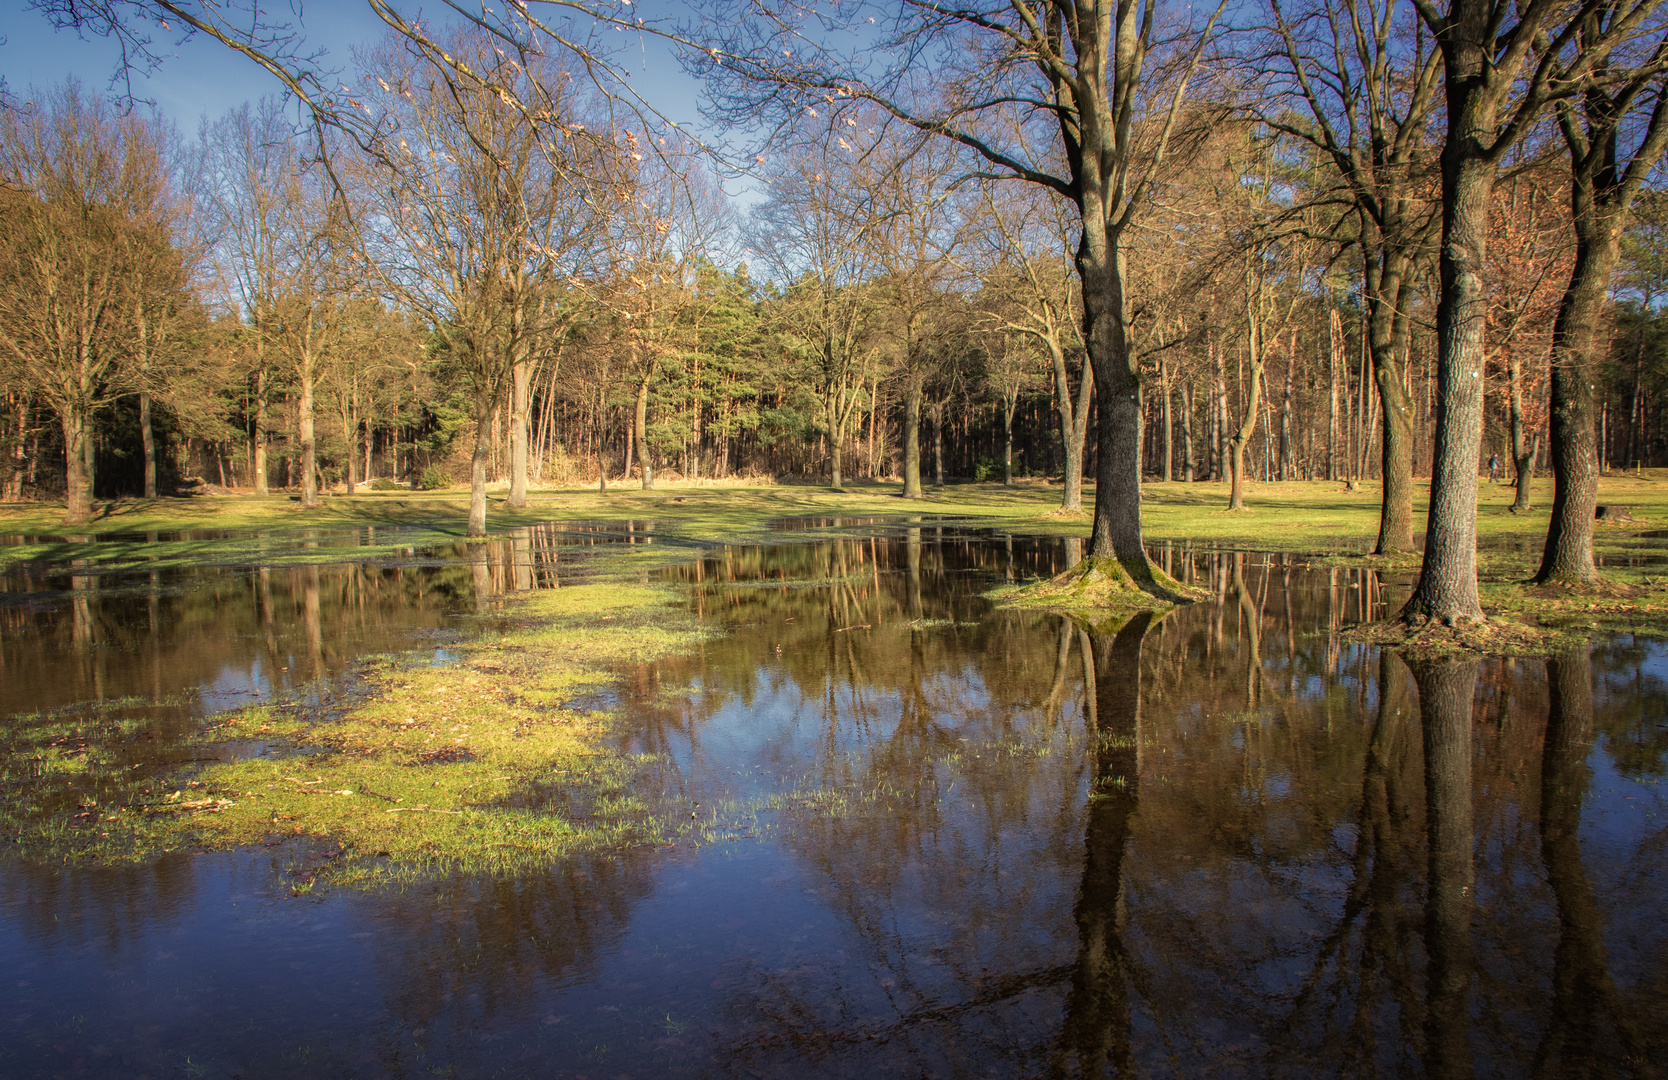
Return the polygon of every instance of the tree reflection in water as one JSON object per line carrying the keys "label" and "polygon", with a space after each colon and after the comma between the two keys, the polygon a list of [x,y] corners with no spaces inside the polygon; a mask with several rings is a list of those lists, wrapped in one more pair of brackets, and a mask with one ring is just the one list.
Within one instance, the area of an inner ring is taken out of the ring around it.
{"label": "tree reflection in water", "polygon": [[1557,942],[1553,960],[1552,999],[1548,1021],[1534,1058],[1535,1076],[1592,1077],[1610,1075],[1618,1062],[1637,1075],[1648,1065],[1635,1016],[1620,994],[1611,973],[1604,937],[1604,918],[1581,855],[1581,809],[1591,781],[1590,757],[1595,735],[1590,651],[1582,646],[1547,661],[1550,707],[1541,766],[1540,815],[1541,852],[1558,915]]}
{"label": "tree reflection in water", "polygon": [[1141,768],[1140,680],[1142,644],[1154,616],[1144,611],[1128,619],[1115,633],[1102,626],[1088,632],[1084,658],[1095,677],[1087,695],[1089,746],[1092,768],[1085,832],[1082,881],[1075,910],[1078,933],[1078,957],[1071,979],[1056,1071],[1064,1075],[1101,1076],[1109,1066],[1117,1076],[1130,1075],[1132,1067],[1129,970],[1123,943],[1124,885],[1123,864],[1130,833],[1130,820],[1138,805]]}
{"label": "tree reflection in water", "polygon": [[1476,688],[1478,662],[1473,659],[1420,659],[1412,666],[1419,693],[1425,759],[1427,844],[1426,979],[1427,990],[1424,1060],[1427,1076],[1456,1079],[1474,1075],[1470,1039],[1470,988],[1473,963],[1471,924],[1475,903],[1474,835],[1472,789],[1472,706]]}
{"label": "tree reflection in water", "polygon": [[[970,536],[942,523],[902,521],[875,534],[779,547],[727,545],[668,575],[691,586],[691,607],[721,631],[690,655],[626,667],[611,694],[627,714],[615,735],[663,792],[714,814],[726,843],[637,851],[520,881],[448,881],[391,895],[328,900],[375,959],[354,1011],[307,1010],[307,988],[272,944],[250,983],[299,1018],[262,1047],[302,1030],[323,1060],[405,1076],[452,1064],[461,1073],[974,1077],[1067,1075],[1660,1076],[1668,1034],[1662,797],[1653,780],[1668,749],[1668,650],[1629,638],[1551,660],[1408,661],[1349,642],[1342,628],[1393,603],[1397,584],[1373,571],[1249,553],[1159,552],[1172,575],[1211,588],[1214,601],[1105,626],[990,606],[981,593],[994,582],[1055,574],[1076,557],[1063,542]],[[429,599],[442,586],[473,602],[554,584],[554,549],[536,532],[458,556],[446,585],[280,569],[250,577],[249,646],[329,666],[338,625],[400,588]],[[74,934],[122,942],[150,934],[134,903],[185,926],[206,878],[178,863],[147,887],[12,873],[0,900],[52,899],[14,924],[46,954]],[[89,588],[84,634],[109,639],[110,599]],[[425,1030],[423,1058],[387,1031]],[[172,599],[146,600],[167,626]],[[665,537],[635,526],[633,542]]]}

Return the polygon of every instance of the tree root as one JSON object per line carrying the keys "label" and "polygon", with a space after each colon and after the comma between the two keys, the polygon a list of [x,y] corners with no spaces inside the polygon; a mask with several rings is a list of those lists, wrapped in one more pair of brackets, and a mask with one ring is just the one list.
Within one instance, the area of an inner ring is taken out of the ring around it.
{"label": "tree root", "polygon": [[1013,591],[1003,598],[1004,603],[1013,606],[1067,611],[1117,609],[1123,610],[1160,609],[1207,598],[1205,591],[1184,585],[1150,564],[1150,583],[1139,582],[1120,561],[1114,558],[1090,556],[1054,578]]}
{"label": "tree root", "polygon": [[1414,616],[1358,625],[1343,631],[1345,639],[1354,642],[1427,654],[1466,653],[1503,656],[1542,654],[1549,652],[1559,636],[1556,632],[1499,617],[1477,620],[1455,620],[1451,622],[1439,619]]}

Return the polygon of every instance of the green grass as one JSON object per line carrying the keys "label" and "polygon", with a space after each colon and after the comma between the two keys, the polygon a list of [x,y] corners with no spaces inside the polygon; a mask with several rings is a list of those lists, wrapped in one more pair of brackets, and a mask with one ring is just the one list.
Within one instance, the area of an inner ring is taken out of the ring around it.
{"label": "green grass", "polygon": [[0,757],[0,775],[10,796],[0,808],[0,832],[25,859],[135,862],[172,850],[243,848],[302,837],[334,848],[325,870],[338,883],[377,883],[404,876],[462,872],[515,873],[571,854],[674,839],[690,830],[679,810],[643,793],[636,779],[647,762],[612,748],[610,715],[573,706],[576,700],[611,683],[610,667],[692,647],[702,635],[666,589],[610,583],[565,587],[517,601],[509,612],[518,625],[464,645],[456,665],[420,668],[389,658],[368,666],[369,695],[339,714],[307,720],[278,705],[220,714],[193,744],[207,757],[220,745],[250,740],[278,747],[278,755],[212,763],[164,782],[133,777],[114,749],[137,724],[121,717],[16,724],[21,733]]}
{"label": "green grass", "polygon": [[[768,525],[773,519],[924,516],[1033,534],[1087,535],[1089,516],[1058,514],[1059,488],[1040,485],[955,485],[906,502],[895,485],[857,486],[841,492],[802,486],[541,491],[523,512],[492,504],[488,527],[495,532],[543,521],[653,521],[655,544],[598,548],[598,583],[565,587],[511,602],[509,626],[464,645],[451,667],[417,667],[389,657],[365,665],[368,693],[340,713],[307,720],[278,705],[217,716],[190,743],[204,757],[235,741],[272,744],[279,755],[179,768],[163,779],[135,766],[148,702],[112,702],[74,716],[17,717],[0,739],[0,840],[24,858],[128,862],[187,848],[231,849],[300,839],[332,852],[322,871],[330,880],[368,884],[449,871],[514,873],[576,853],[685,838],[712,841],[760,808],[739,805],[692,822],[688,807],[667,804],[638,781],[647,763],[614,748],[613,718],[581,704],[612,682],[612,666],[689,649],[700,637],[671,590],[624,583],[716,543],[792,540]],[[283,498],[211,497],[125,502],[106,506],[83,536],[199,529],[241,530],[264,535],[152,545],[118,542],[0,547],[0,562],[88,559],[109,566],[161,558],[184,564],[362,559],[462,537],[466,505],[452,492],[429,496],[395,492],[334,499],[310,512]],[[1597,590],[1549,591],[1521,585],[1538,560],[1551,485],[1535,486],[1536,511],[1513,516],[1509,487],[1480,485],[1481,588],[1489,612],[1572,635],[1624,631],[1668,633],[1668,566],[1615,567],[1616,560],[1668,551],[1640,533],[1668,528],[1668,472],[1604,479],[1599,501],[1630,508],[1634,523],[1596,526],[1597,554],[1607,562],[1607,585]],[[1295,553],[1411,574],[1417,555],[1371,558],[1380,495],[1373,484],[1353,493],[1336,483],[1250,484],[1247,512],[1229,513],[1221,484],[1147,484],[1142,515],[1150,541]],[[0,533],[63,534],[57,507],[0,506]],[[306,548],[309,532],[392,527],[410,530],[374,547]],[[822,792],[790,798],[811,813],[835,811]]]}
{"label": "green grass", "polygon": [[[728,486],[665,484],[653,491],[615,486],[604,496],[592,488],[535,490],[523,511],[504,508],[500,491],[489,500],[490,532],[546,521],[654,522],[656,542],[609,553],[610,565],[639,572],[686,558],[704,544],[789,540],[768,523],[785,518],[852,518],[920,516],[1039,534],[1086,536],[1091,515],[1059,512],[1060,487],[1040,482],[957,484],[905,501],[897,484],[862,484],[839,491],[808,485]],[[100,535],[196,529],[260,531],[260,538],[151,544],[109,542],[0,547],[0,566],[27,559],[58,566],[79,559],[105,566],[218,563],[264,564],[373,558],[463,538],[467,505],[462,491],[430,493],[392,492],[328,498],[320,509],[304,511],[286,496],[203,496],[187,499],[130,500],[101,505],[98,519],[76,533],[96,540]],[[1511,487],[1479,483],[1479,570],[1487,605],[1501,613],[1554,618],[1563,606],[1580,617],[1596,611],[1606,629],[1647,627],[1651,613],[1668,604],[1659,584],[1668,567],[1618,567],[1617,562],[1654,546],[1639,533],[1668,528],[1668,469],[1603,478],[1598,500],[1629,508],[1636,521],[1624,526],[1596,525],[1596,550],[1612,583],[1644,595],[1579,597],[1565,605],[1561,597],[1528,594],[1512,585],[1534,572],[1546,527],[1551,481],[1534,484],[1534,511],[1511,514]],[[1147,483],[1142,508],[1147,540],[1300,554],[1351,561],[1367,556],[1376,540],[1380,488],[1370,481],[1353,493],[1337,482],[1248,483],[1246,511],[1229,513],[1224,484]],[[61,508],[50,504],[0,505],[0,534],[61,535]],[[393,538],[361,537],[369,546],[307,548],[309,534],[383,528],[403,530]],[[1377,558],[1371,563],[1389,570],[1417,571],[1417,553]],[[1424,525],[1425,487],[1415,489],[1415,529]]]}

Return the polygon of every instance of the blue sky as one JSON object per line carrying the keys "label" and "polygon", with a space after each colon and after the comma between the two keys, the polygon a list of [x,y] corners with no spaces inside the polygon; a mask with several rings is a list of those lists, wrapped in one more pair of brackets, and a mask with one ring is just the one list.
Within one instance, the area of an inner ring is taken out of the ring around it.
{"label": "blue sky", "polygon": [[[134,96],[152,102],[187,135],[195,132],[201,117],[215,118],[242,103],[281,89],[275,79],[211,39],[197,38],[176,49],[160,33],[156,35],[157,51],[169,54],[159,70],[148,76],[138,70],[133,73]],[[75,75],[90,89],[107,92],[119,63],[119,49],[110,41],[95,37],[81,38],[72,31],[55,31],[44,15],[24,9],[20,0],[14,0],[0,15],[0,69],[9,92],[23,97],[31,86],[47,88]],[[690,126],[697,122],[698,85],[683,74],[675,60],[651,38],[619,57],[633,71],[631,82],[641,94],[673,119]],[[365,4],[344,2],[306,4],[302,24],[309,45],[327,50],[326,68],[350,69],[352,46],[378,40],[387,29]]]}

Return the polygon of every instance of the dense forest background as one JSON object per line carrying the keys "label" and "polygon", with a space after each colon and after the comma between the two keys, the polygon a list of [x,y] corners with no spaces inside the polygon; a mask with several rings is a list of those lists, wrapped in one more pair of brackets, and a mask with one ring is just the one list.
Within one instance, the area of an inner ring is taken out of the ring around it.
{"label": "dense forest background", "polygon": [[[575,55],[507,54],[490,34],[443,34],[444,63],[399,34],[356,54],[351,103],[367,120],[354,130],[324,128],[276,97],[232,111],[190,135],[73,82],[11,98],[0,116],[0,501],[103,498],[165,494],[191,482],[253,491],[296,489],[309,504],[324,492],[486,480],[523,502],[528,486],[727,479],[951,482],[1094,476],[1096,396],[1086,363],[1073,210],[1045,187],[990,179],[948,140],[931,138],[868,107],[843,107],[835,124],[808,103],[752,165],[757,197],[743,209],[723,192],[713,159],[662,133],[592,85]],[[1372,295],[1384,251],[1338,154],[1326,152],[1294,81],[1248,74],[1244,55],[1225,45],[1195,76],[1137,228],[1125,237],[1132,342],[1142,373],[1143,471],[1150,480],[1225,480],[1236,435],[1252,479],[1373,479],[1381,469],[1384,409],[1371,358]],[[1510,152],[1488,209],[1486,406],[1479,470],[1498,455],[1504,480],[1544,469],[1554,323],[1574,266],[1570,157],[1550,109]],[[1603,469],[1667,466],[1668,194],[1646,185],[1633,204],[1603,321],[1596,438]],[[1430,475],[1436,403],[1440,109],[1428,103],[1397,130],[1398,236],[1409,266],[1396,300],[1407,330],[1395,341],[1417,475]]]}

